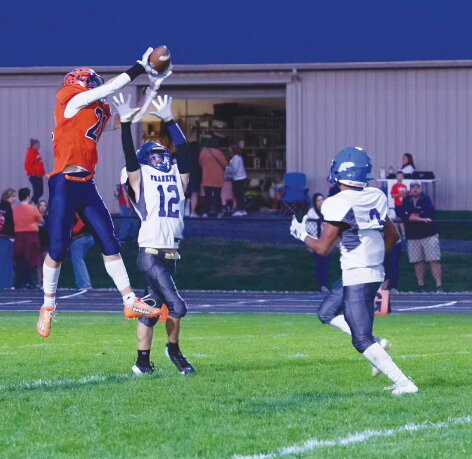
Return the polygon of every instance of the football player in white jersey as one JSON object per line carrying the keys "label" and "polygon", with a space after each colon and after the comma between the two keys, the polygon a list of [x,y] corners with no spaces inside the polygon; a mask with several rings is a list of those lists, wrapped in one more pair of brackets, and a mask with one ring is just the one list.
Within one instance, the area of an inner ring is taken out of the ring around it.
{"label": "football player in white jersey", "polygon": [[386,249],[391,250],[400,238],[397,231],[387,214],[387,200],[385,194],[377,188],[366,187],[372,167],[370,158],[364,150],[358,147],[349,147],[339,152],[332,163],[330,177],[332,181],[339,184],[341,191],[337,194],[326,199],[321,208],[325,223],[319,239],[315,239],[306,232],[306,217],[300,222],[293,218],[290,230],[292,236],[302,241],[313,251],[323,256],[329,254],[338,238],[340,238],[341,261],[344,305],[344,315],[340,314],[335,317],[337,327],[346,332],[348,328],[352,335],[352,343],[356,350],[364,355],[370,363],[383,373],[393,382],[392,391],[393,395],[419,392],[417,387],[397,366],[386,351],[373,337],[374,299],[377,291],[384,278],[383,262]]}
{"label": "football player in white jersey", "polygon": [[[188,145],[184,135],[173,119],[172,110],[172,98],[167,96],[158,96],[157,102],[153,101],[156,111],[150,113],[163,122],[177,149],[175,164],[169,149],[155,142],[147,142],[135,153],[131,131],[131,121],[137,110],[130,107],[128,98],[125,102],[121,94],[114,98],[114,104],[120,116],[122,141],[126,164],[121,175],[121,183],[125,185],[133,205],[141,220],[141,226],[138,238],[139,249],[138,268],[143,274],[148,284],[152,299],[159,305],[166,304],[170,312],[166,322],[168,341],[166,345],[166,354],[182,375],[195,374],[195,369],[182,353],[179,347],[180,329],[180,322],[187,312],[187,306],[177,290],[174,279],[176,268],[176,261],[181,258],[178,253],[179,243],[182,238],[185,197],[184,193],[188,182],[189,171]],[[147,318],[138,322],[137,332],[138,346],[138,358],[132,369],[133,373],[140,375],[153,373],[155,369],[150,357],[153,335],[153,328],[159,319]]]}

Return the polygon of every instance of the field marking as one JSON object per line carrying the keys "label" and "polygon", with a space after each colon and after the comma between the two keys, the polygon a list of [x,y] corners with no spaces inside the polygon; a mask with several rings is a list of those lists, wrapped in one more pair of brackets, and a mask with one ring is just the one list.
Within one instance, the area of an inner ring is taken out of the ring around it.
{"label": "field marking", "polygon": [[87,290],[89,289],[82,289],[80,291],[70,295],[68,295],[57,297],[57,299],[66,299],[78,296],[83,294],[89,291]]}
{"label": "field marking", "polygon": [[472,416],[466,416],[464,417],[451,419],[434,423],[428,421],[420,424],[407,424],[400,427],[383,430],[367,430],[342,437],[332,440],[324,440],[310,439],[304,442],[300,445],[293,445],[288,447],[284,447],[274,452],[251,455],[234,455],[231,459],[273,459],[287,456],[305,454],[321,448],[329,448],[339,446],[348,446],[352,444],[363,443],[375,438],[380,438],[391,437],[401,433],[410,432],[414,432],[431,429],[441,429],[453,426],[471,424],[472,422]]}
{"label": "field marking", "polygon": [[451,306],[457,303],[459,301],[450,301],[452,302],[438,304],[427,306],[423,306],[404,308],[394,308],[396,312],[397,311],[406,311],[422,309],[430,309],[442,307],[447,306]]}
{"label": "field marking", "polygon": [[32,302],[32,300],[22,300],[20,301],[14,301],[10,302],[0,303],[0,306],[13,304],[28,303]]}
{"label": "field marking", "polygon": [[133,374],[121,374],[119,375],[93,375],[76,379],[62,379],[44,380],[40,379],[29,383],[25,382],[22,382],[4,385],[0,385],[0,393],[12,391],[19,391],[36,389],[47,388],[57,388],[67,386],[73,386],[84,385],[92,383],[107,382],[113,382],[119,380],[124,380],[133,378]]}

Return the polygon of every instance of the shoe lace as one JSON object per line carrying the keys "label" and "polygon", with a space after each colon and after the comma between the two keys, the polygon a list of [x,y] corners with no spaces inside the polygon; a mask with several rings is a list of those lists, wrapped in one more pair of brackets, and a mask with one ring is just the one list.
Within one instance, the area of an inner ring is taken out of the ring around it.
{"label": "shoe lace", "polygon": [[156,301],[152,298],[150,296],[150,294],[140,299],[141,302],[151,307],[156,307]]}

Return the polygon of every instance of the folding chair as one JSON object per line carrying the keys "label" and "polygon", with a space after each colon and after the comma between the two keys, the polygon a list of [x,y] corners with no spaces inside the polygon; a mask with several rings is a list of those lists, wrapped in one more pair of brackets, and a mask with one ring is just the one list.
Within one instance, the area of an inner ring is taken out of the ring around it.
{"label": "folding chair", "polygon": [[308,193],[309,190],[306,186],[307,179],[305,174],[301,173],[286,173],[284,176],[284,186],[278,188],[278,191],[283,193],[281,200],[281,207],[280,211],[283,216],[291,216],[295,215],[298,219],[306,213],[310,204],[310,199]]}

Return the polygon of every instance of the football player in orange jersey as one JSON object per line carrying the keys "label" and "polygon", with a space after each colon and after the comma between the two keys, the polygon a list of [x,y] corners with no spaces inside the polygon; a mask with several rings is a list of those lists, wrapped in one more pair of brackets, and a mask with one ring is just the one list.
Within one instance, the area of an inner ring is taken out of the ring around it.
{"label": "football player in orange jersey", "polygon": [[55,297],[62,261],[70,244],[72,223],[76,212],[89,224],[102,251],[106,270],[122,295],[124,304],[124,313],[127,318],[144,317],[153,318],[161,314],[164,310],[150,306],[136,297],[131,288],[127,272],[120,254],[120,245],[114,233],[114,227],[109,213],[96,188],[94,178],[95,170],[98,160],[97,143],[111,115],[110,105],[105,102],[107,96],[122,88],[142,74],[147,73],[151,82],[145,101],[134,121],[141,119],[155,95],[161,83],[172,73],[170,69],[164,74],[159,75],[149,66],[148,59],[153,49],[149,47],[141,59],[132,67],[106,83],[93,69],[85,68],[74,69],[65,76],[63,84],[56,94],[57,101],[55,111],[56,126],[53,132],[54,156],[54,169],[49,178],[49,251],[44,261],[43,272],[44,303],[40,311],[40,316],[36,327],[39,335],[45,338],[49,336],[55,306]]}

